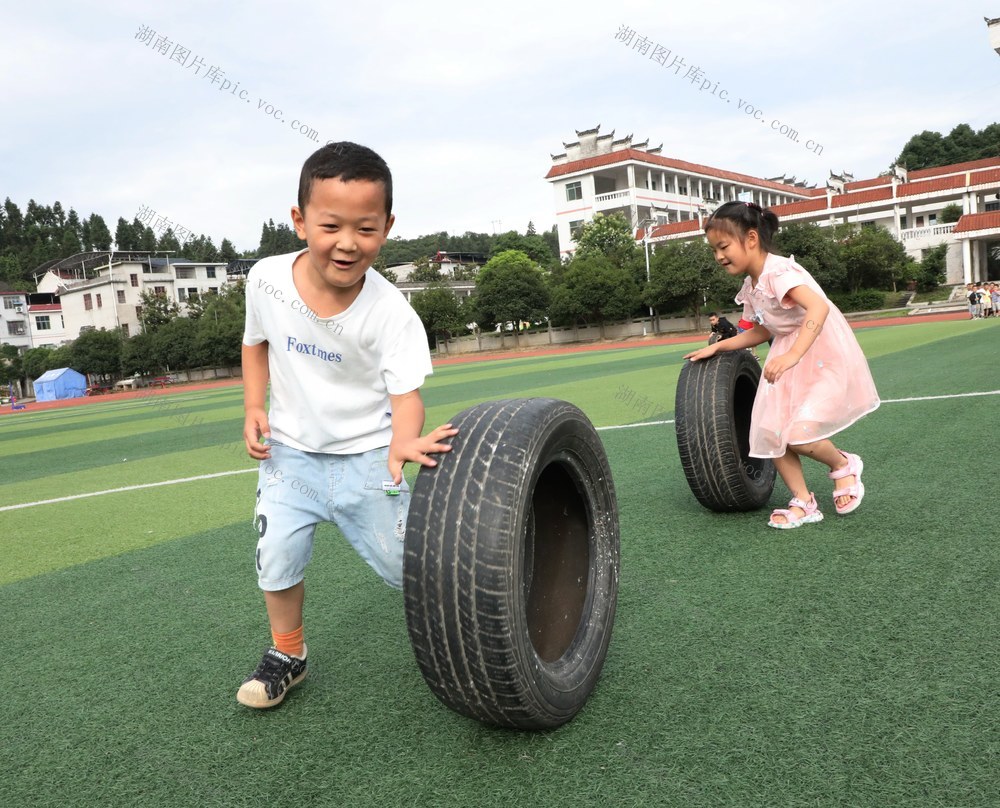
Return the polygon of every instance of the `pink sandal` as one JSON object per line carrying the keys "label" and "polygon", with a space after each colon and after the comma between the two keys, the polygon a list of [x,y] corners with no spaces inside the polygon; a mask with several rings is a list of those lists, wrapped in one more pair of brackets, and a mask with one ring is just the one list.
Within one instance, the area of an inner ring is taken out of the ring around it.
{"label": "pink sandal", "polygon": [[[805,524],[816,523],[823,520],[823,516],[818,507],[814,494],[810,492],[810,500],[806,502],[798,498],[792,498],[789,503],[788,509],[777,509],[772,512],[768,526],[779,529],[792,529],[797,528]],[[800,516],[795,515],[790,509],[796,507],[804,511],[804,515]],[[786,522],[775,522],[774,517],[779,515],[785,518]]]}
{"label": "pink sandal", "polygon": [[[862,459],[857,455],[841,451],[840,453],[848,460],[848,465],[841,469],[829,472],[828,477],[833,480],[838,480],[848,476],[855,476],[855,484],[834,491],[833,496],[836,512],[840,515],[846,515],[851,513],[859,507],[865,494],[865,487],[861,480],[861,476],[864,466]],[[836,500],[843,496],[849,496],[853,498],[845,505],[837,505]]]}

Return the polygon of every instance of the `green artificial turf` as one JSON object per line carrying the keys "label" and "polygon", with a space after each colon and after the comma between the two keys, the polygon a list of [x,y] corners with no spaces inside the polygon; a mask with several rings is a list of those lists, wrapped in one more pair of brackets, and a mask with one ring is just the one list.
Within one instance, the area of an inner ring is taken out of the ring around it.
{"label": "green artificial turf", "polygon": [[[0,512],[0,607],[9,620],[0,638],[5,684],[0,716],[0,795],[5,805],[52,806],[479,805],[858,806],[989,806],[1000,804],[1000,656],[998,652],[1000,555],[989,507],[995,477],[986,434],[1000,411],[1000,395],[891,403],[896,399],[996,390],[1000,328],[987,321],[876,328],[859,331],[885,404],[836,440],[865,457],[866,504],[850,518],[835,518],[823,468],[806,467],[827,520],[792,532],[768,529],[764,512],[719,515],[699,507],[683,479],[671,423],[603,431],[621,511],[622,563],[617,621],[602,678],[580,715],[558,731],[531,733],[493,729],[455,714],[436,701],[419,674],[407,637],[401,596],[381,583],[330,525],[319,530],[305,606],[310,675],[277,710],[257,714],[236,705],[234,691],[270,639],[253,571],[253,472]],[[178,407],[128,401],[0,417],[0,505],[251,468],[237,444],[242,421],[238,388],[197,395],[177,392]],[[430,427],[477,400],[550,394],[576,403],[601,427],[672,418],[674,387],[687,346],[664,346],[440,367],[424,391]],[[779,482],[771,505],[783,505],[788,495]]]}

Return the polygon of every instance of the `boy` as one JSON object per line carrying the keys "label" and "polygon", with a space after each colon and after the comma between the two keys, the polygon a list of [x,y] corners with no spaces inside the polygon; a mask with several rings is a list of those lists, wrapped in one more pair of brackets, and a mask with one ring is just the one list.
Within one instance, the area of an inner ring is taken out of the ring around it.
{"label": "boy", "polygon": [[718,312],[711,312],[709,316],[709,320],[711,327],[711,334],[714,338],[710,337],[710,344],[720,340],[737,336],[738,333],[737,328],[730,323],[727,318],[719,316]]}
{"label": "boy", "polygon": [[[245,415],[244,438],[249,455],[260,461],[255,522],[259,534],[256,555],[259,588],[263,590],[274,646],[266,651],[259,666],[240,686],[236,699],[248,707],[265,708],[279,705],[288,689],[305,678],[307,652],[303,637],[304,568],[311,554],[314,531],[320,521],[334,521],[364,560],[391,586],[401,589],[403,541],[409,493],[401,471],[406,461],[437,465],[427,454],[448,451],[450,446],[438,442],[457,433],[447,424],[420,438],[425,413],[418,388],[432,371],[426,335],[420,321],[401,293],[371,267],[393,224],[391,173],[382,158],[366,147],[342,141],[322,147],[307,159],[301,172],[297,205],[291,212],[296,234],[308,244],[302,252],[266,258],[255,265],[248,279],[243,357]],[[270,413],[264,412],[268,381],[271,386]]]}

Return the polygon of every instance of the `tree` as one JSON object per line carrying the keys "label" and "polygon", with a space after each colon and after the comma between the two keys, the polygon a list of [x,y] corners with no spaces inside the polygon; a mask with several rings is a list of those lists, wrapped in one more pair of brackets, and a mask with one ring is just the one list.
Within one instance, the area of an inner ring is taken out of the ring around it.
{"label": "tree", "polygon": [[563,276],[563,290],[559,293],[560,317],[565,316],[566,311],[581,312],[587,321],[599,323],[601,339],[605,337],[605,322],[628,319],[639,302],[639,291],[629,269],[615,265],[610,257],[603,255],[592,253],[572,259]]}
{"label": "tree", "polygon": [[631,226],[622,214],[616,213],[609,216],[597,213],[593,220],[584,224],[581,228],[576,239],[577,248],[573,256],[582,258],[597,255],[606,256],[613,266],[628,270],[636,286],[640,288],[645,284],[646,279],[644,250],[636,241]]}
{"label": "tree", "polygon": [[116,249],[120,251],[130,251],[139,249],[138,244],[138,239],[134,227],[127,222],[123,217],[119,217],[116,228],[114,241]]}
{"label": "tree", "polygon": [[522,322],[534,322],[545,317],[550,295],[541,271],[533,261],[523,252],[512,250],[497,254],[479,272],[476,282],[476,293],[474,301],[475,319],[481,326],[485,323],[511,323],[515,331],[519,332]]}
{"label": "tree", "polygon": [[0,384],[5,386],[13,381],[21,379],[24,374],[22,358],[17,347],[9,344],[0,343]]}
{"label": "tree", "polygon": [[155,332],[178,316],[179,312],[179,306],[164,295],[147,290],[142,293],[140,319],[144,331]]}
{"label": "tree", "polygon": [[163,325],[151,334],[153,349],[153,356],[157,365],[168,370],[184,369],[197,366],[196,345],[198,323],[186,317],[178,317]]}
{"label": "tree", "polygon": [[466,320],[459,302],[452,291],[442,281],[430,285],[427,289],[413,295],[411,304],[423,324],[429,340],[441,337],[449,338],[466,328]]}
{"label": "tree", "polygon": [[237,260],[239,256],[232,243],[227,238],[223,238],[220,244],[218,260],[226,262],[227,264]]}
{"label": "tree", "polygon": [[682,311],[694,318],[696,329],[700,329],[702,308],[707,300],[732,300],[739,288],[741,281],[728,275],[715,261],[711,247],[700,239],[692,242],[671,242],[658,246],[651,259],[650,280],[644,295],[645,302],[658,311]]}
{"label": "tree", "polygon": [[430,262],[429,258],[419,258],[413,262],[415,267],[408,277],[406,281],[417,283],[435,283],[441,281],[442,277],[440,269],[440,264]]}
{"label": "tree", "polygon": [[92,249],[103,250],[110,250],[112,241],[112,237],[105,221],[99,214],[92,213],[85,223],[85,231],[84,248],[88,250]]}
{"label": "tree", "polygon": [[946,264],[948,244],[944,243],[925,251],[917,273],[916,272],[917,287],[919,291],[931,291],[946,280]]}
{"label": "tree", "polygon": [[374,269],[391,283],[396,284],[398,280],[397,274],[393,271],[387,268],[384,256],[380,253],[376,258],[372,265]]}
{"label": "tree", "polygon": [[55,350],[49,347],[38,347],[26,350],[21,358],[22,364],[22,370],[25,376],[32,379],[36,379],[48,370],[59,366],[52,363],[55,354]]}
{"label": "tree", "polygon": [[833,227],[823,227],[809,223],[794,223],[784,227],[774,236],[774,252],[781,255],[794,256],[795,260],[810,272],[820,286],[827,292],[844,291],[847,274],[840,252],[840,246],[837,240],[837,233]]}
{"label": "tree", "polygon": [[278,255],[301,250],[307,246],[305,241],[299,239],[293,229],[286,223],[275,224],[272,218],[262,226],[261,240],[257,253],[257,257],[261,258],[273,255]]}
{"label": "tree", "polygon": [[555,262],[555,257],[545,240],[536,234],[522,236],[515,231],[508,231],[495,237],[490,252],[490,257],[509,250],[518,250],[524,253],[542,267],[552,266]]}
{"label": "tree", "polygon": [[150,331],[136,334],[124,341],[122,355],[122,367],[124,375],[143,374],[153,374],[162,370],[154,344],[154,336]]}
{"label": "tree", "polygon": [[95,330],[81,333],[79,337],[71,344],[69,352],[70,361],[69,366],[81,373],[92,376],[111,377],[120,375],[123,344],[121,333],[116,330]]}
{"label": "tree", "polygon": [[953,223],[958,221],[962,215],[962,207],[957,204],[953,203],[945,206],[942,210],[938,220],[941,223]]}
{"label": "tree", "polygon": [[891,285],[895,291],[897,282],[907,276],[909,260],[904,248],[886,229],[878,226],[864,226],[852,230],[841,245],[840,252],[841,259],[846,269],[846,286],[849,291],[855,292],[862,288],[885,289]]}
{"label": "tree", "polygon": [[181,245],[172,228],[167,228],[161,235],[156,245],[156,250],[163,252],[171,252],[175,254],[180,254],[181,250]]}
{"label": "tree", "polygon": [[223,287],[218,294],[207,296],[204,310],[197,322],[197,331],[194,347],[194,357],[198,366],[219,367],[237,367],[241,361],[241,349],[245,315],[245,286],[242,280]]}

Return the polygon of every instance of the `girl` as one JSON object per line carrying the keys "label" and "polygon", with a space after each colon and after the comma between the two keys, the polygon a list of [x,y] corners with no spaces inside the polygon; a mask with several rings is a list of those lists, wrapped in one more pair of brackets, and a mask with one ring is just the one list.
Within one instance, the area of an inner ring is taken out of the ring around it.
{"label": "girl", "polygon": [[877,408],[880,402],[865,358],[848,323],[807,271],[791,259],[770,253],[772,238],[778,227],[777,215],[752,203],[730,202],[720,206],[705,224],[706,236],[718,261],[730,275],[747,276],[735,302],[744,304],[744,319],[754,321],[753,329],[686,355],[692,362],[707,359],[722,351],[739,350],[764,343],[773,336],[773,345],[766,360],[751,416],[749,456],[773,459],[777,471],[793,495],[788,508],[773,511],[768,526],[781,529],[795,528],[824,519],[813,494],[806,486],[800,459],[803,454],[828,466],[834,485],[833,500],[838,515],[856,511],[866,493],[861,478],[864,466],[859,456],[841,451],[828,439]]}

